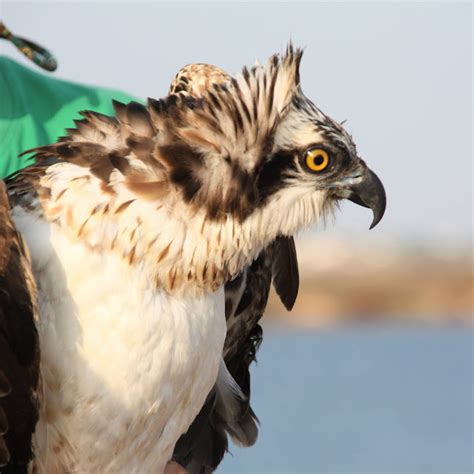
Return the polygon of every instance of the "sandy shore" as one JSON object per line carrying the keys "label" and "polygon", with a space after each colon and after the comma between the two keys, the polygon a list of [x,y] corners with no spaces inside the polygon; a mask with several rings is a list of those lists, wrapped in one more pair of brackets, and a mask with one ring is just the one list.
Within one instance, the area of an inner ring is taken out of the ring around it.
{"label": "sandy shore", "polygon": [[307,239],[297,244],[300,267],[300,290],[293,312],[287,313],[273,292],[266,313],[292,322],[318,326],[332,324],[350,320],[362,321],[383,320],[457,321],[473,323],[473,261],[470,249],[450,249],[429,248],[407,249],[391,244],[385,244],[375,248],[356,248],[345,243],[319,239],[316,246],[325,251],[314,254],[315,242]]}

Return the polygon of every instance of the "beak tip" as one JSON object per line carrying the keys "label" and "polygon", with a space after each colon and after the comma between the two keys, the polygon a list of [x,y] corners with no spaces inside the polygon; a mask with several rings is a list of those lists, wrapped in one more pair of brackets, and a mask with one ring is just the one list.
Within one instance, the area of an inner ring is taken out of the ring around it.
{"label": "beak tip", "polygon": [[374,214],[374,217],[372,222],[369,228],[369,230],[373,229],[381,220],[383,216],[383,214],[378,216]]}
{"label": "beak tip", "polygon": [[385,204],[386,202],[384,198],[382,206],[378,206],[373,208],[373,219],[371,224],[369,228],[369,230],[373,229],[382,219],[384,215],[385,211]]}

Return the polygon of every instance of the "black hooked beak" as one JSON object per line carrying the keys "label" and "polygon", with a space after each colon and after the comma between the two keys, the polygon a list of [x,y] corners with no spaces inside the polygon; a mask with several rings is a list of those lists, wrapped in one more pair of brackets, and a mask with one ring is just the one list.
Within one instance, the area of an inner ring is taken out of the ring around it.
{"label": "black hooked beak", "polygon": [[382,218],[384,214],[386,206],[386,194],[382,183],[375,173],[368,168],[367,168],[363,179],[359,184],[355,185],[350,188],[350,195],[346,198],[359,205],[372,209],[373,213],[373,220],[370,229],[376,226]]}

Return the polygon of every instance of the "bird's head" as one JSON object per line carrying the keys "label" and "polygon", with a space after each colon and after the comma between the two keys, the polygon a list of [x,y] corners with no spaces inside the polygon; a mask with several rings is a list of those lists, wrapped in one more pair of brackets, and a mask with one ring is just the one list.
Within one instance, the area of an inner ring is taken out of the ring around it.
{"label": "bird's head", "polygon": [[230,215],[240,221],[266,220],[271,228],[277,221],[280,233],[291,235],[300,228],[313,222],[332,209],[339,200],[347,199],[373,210],[372,229],[381,219],[385,210],[386,198],[382,183],[359,156],[352,138],[342,125],[325,114],[304,95],[300,84],[299,67],[303,51],[290,45],[285,54],[272,56],[265,66],[258,65],[249,70],[245,67],[239,76],[233,78],[220,68],[204,64],[191,64],[179,71],[170,87],[170,94],[185,108],[190,107],[193,113],[181,115],[175,123],[175,142],[181,142],[200,157],[192,166],[187,166],[187,172],[178,170],[187,160],[177,160],[170,165],[175,168],[177,186],[181,187],[185,199],[202,207],[211,219],[225,219]]}

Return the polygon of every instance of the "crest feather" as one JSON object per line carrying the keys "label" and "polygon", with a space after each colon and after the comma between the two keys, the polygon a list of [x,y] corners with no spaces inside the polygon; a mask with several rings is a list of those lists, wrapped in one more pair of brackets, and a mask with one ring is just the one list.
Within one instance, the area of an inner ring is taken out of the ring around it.
{"label": "crest feather", "polygon": [[149,108],[152,119],[156,128],[172,135],[172,137],[163,136],[163,140],[171,139],[183,141],[190,147],[204,155],[218,155],[232,161],[237,161],[242,168],[249,171],[257,165],[271,147],[272,133],[299,88],[299,67],[302,55],[302,49],[295,49],[290,43],[284,55],[273,55],[263,67],[259,65],[249,70],[245,67],[240,74],[225,81],[222,73],[219,77],[223,79],[215,82],[198,97],[186,96],[180,94],[172,95],[160,101],[149,99]]}

